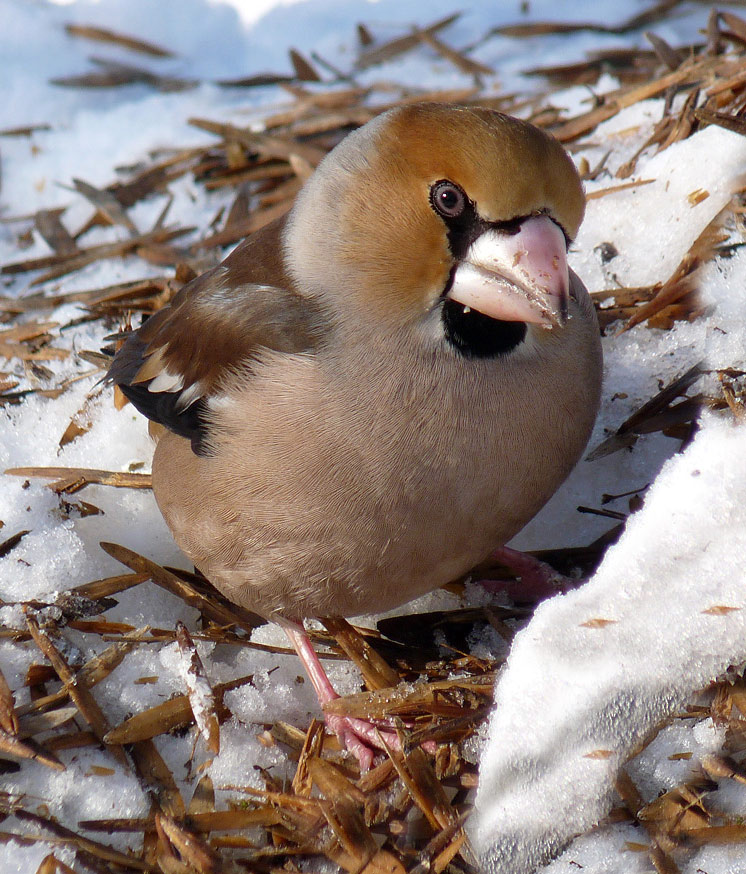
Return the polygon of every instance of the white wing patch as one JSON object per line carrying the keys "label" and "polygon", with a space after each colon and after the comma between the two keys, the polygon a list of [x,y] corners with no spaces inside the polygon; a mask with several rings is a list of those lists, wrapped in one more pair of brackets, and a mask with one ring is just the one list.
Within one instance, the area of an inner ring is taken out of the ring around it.
{"label": "white wing patch", "polygon": [[176,403],[176,411],[181,412],[187,408],[204,394],[205,390],[201,382],[197,381],[182,391]]}
{"label": "white wing patch", "polygon": [[148,390],[153,393],[164,392],[173,392],[182,391],[184,384],[183,374],[176,374],[164,368],[148,385]]}

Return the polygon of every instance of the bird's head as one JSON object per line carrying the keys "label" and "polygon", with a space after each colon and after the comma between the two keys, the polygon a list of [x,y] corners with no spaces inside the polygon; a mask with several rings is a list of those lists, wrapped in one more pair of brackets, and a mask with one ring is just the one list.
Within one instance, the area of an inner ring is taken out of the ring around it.
{"label": "bird's head", "polygon": [[300,195],[287,226],[285,241],[289,267],[300,287],[322,295],[344,295],[344,305],[356,308],[362,318],[372,317],[380,324],[430,323],[436,313],[448,339],[470,355],[489,355],[509,350],[522,340],[527,330],[555,329],[566,321],[570,291],[566,249],[581,223],[585,202],[581,183],[572,161],[556,140],[531,124],[488,109],[425,103],[391,109],[347,137],[326,157]]}

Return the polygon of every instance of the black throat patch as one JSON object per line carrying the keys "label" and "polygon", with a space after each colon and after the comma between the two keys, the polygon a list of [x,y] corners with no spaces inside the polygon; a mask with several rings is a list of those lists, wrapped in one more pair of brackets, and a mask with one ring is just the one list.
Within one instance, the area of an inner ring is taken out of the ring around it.
{"label": "black throat patch", "polygon": [[467,358],[489,358],[510,354],[524,339],[528,328],[524,322],[496,320],[455,301],[446,298],[443,302],[441,318],[446,339],[460,354]]}

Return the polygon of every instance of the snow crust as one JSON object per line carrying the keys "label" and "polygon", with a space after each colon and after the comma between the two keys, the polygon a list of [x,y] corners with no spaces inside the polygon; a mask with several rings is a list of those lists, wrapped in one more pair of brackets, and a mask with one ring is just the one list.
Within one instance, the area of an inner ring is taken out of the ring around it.
{"label": "snow crust", "polygon": [[495,708],[482,761],[476,840],[488,848],[488,871],[529,871],[547,858],[572,835],[586,830],[607,812],[615,775],[631,751],[662,718],[683,706],[691,694],[746,660],[746,589],[743,576],[743,550],[746,546],[746,458],[743,429],[711,419],[685,453],[667,462],[648,494],[644,510],[632,517],[621,540],[610,549],[598,573],[580,589],[541,604],[528,627],[517,637],[496,693]]}

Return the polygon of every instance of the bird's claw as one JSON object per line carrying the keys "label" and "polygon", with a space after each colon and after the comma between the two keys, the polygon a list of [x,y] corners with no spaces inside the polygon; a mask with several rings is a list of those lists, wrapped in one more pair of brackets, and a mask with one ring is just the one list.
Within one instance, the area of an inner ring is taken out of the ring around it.
{"label": "bird's claw", "polygon": [[336,735],[344,747],[356,757],[362,772],[368,771],[372,765],[376,752],[390,750],[401,751],[402,747],[401,742],[397,734],[379,728],[365,720],[353,717],[333,714],[327,714],[325,718],[326,724]]}
{"label": "bird's claw", "polygon": [[[376,753],[384,751],[404,752],[400,736],[392,731],[381,728],[368,721],[359,718],[332,714],[327,714],[325,718],[327,727],[334,732],[345,749],[357,758],[362,773],[371,768]],[[437,750],[437,744],[433,741],[424,741],[420,745],[424,751],[434,755]]]}

